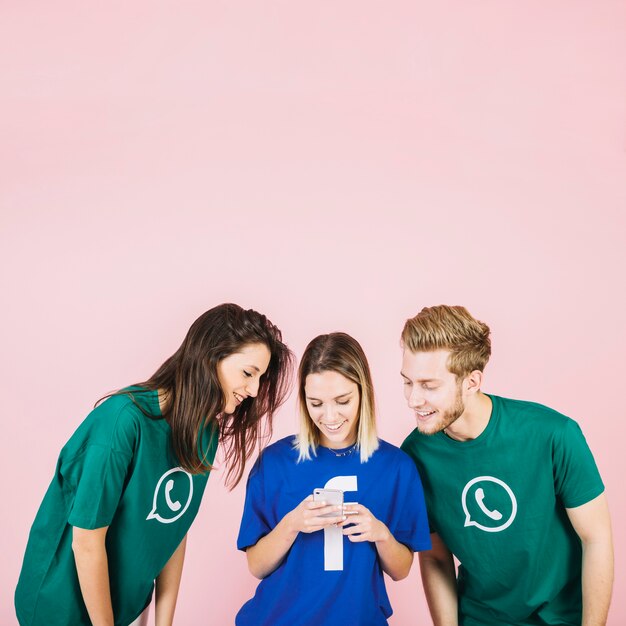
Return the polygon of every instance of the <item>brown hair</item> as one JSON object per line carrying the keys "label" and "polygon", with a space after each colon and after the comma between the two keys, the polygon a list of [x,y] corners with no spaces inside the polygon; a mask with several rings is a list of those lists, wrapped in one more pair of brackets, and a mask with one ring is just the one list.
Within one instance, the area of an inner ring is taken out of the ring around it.
{"label": "brown hair", "polygon": [[202,314],[192,325],[178,350],[147,380],[135,385],[146,389],[163,391],[165,399],[163,414],[171,428],[171,445],[182,468],[191,473],[202,473],[212,469],[201,446],[204,429],[215,427],[217,417],[224,413],[225,397],[218,379],[217,363],[249,344],[260,343],[266,345],[271,356],[268,368],[260,380],[257,396],[246,398],[231,415],[224,415],[220,421],[220,442],[225,448],[226,482],[231,489],[241,480],[246,463],[257,443],[266,443],[271,436],[273,416],[289,392],[294,360],[293,354],[283,342],[280,330],[263,315],[251,309],[245,310],[235,304],[221,304]]}
{"label": "brown hair", "polygon": [[490,328],[484,323],[477,320],[462,306],[439,305],[424,308],[414,317],[406,321],[402,334],[402,342],[405,348],[413,352],[442,350],[449,350],[450,354],[447,365],[449,371],[459,377],[464,377],[474,370],[483,371],[491,355]]}
{"label": "brown hair", "polygon": [[360,462],[366,462],[379,446],[376,428],[375,398],[369,364],[362,348],[358,342],[346,333],[336,332],[315,337],[308,345],[301,359],[298,375],[298,388],[300,427],[295,446],[299,452],[299,461],[310,459],[315,453],[320,440],[319,431],[311,419],[306,404],[305,384],[308,375],[330,371],[337,372],[356,384],[359,390],[359,409],[357,439],[357,447],[360,451]]}

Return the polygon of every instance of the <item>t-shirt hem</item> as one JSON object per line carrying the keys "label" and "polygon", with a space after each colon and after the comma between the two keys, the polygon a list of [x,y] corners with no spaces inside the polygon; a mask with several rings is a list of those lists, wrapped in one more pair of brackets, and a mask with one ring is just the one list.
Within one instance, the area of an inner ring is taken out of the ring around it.
{"label": "t-shirt hem", "polygon": [[100,520],[95,520],[91,519],[89,520],[82,518],[75,518],[70,516],[67,523],[72,526],[87,530],[93,530],[105,527],[110,526],[112,519]]}
{"label": "t-shirt hem", "polygon": [[606,491],[603,483],[602,485],[591,490],[587,492],[583,495],[573,500],[567,502],[563,502],[563,506],[566,508],[575,508],[583,505],[589,502],[597,497]]}
{"label": "t-shirt hem", "polygon": [[423,538],[416,541],[413,538],[404,536],[400,534],[393,534],[396,541],[406,546],[414,552],[429,550],[432,548],[432,544],[430,540],[426,540]]}
{"label": "t-shirt hem", "polygon": [[[254,546],[264,535],[261,535],[255,540],[246,541],[237,543],[237,550],[245,552],[247,548]],[[269,530],[268,533],[270,532]]]}

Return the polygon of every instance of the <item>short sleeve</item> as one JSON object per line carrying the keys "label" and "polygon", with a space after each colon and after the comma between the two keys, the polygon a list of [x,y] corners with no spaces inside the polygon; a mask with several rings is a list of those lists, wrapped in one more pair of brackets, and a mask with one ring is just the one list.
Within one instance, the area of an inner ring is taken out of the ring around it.
{"label": "short sleeve", "polygon": [[579,426],[575,421],[568,419],[561,430],[556,434],[553,444],[553,468],[556,493],[566,508],[572,508],[583,505],[601,494],[605,489],[592,454],[588,446],[585,438]]}
{"label": "short sleeve", "polygon": [[392,509],[388,524],[390,531],[398,542],[402,543],[415,552],[430,549],[431,545],[430,534],[427,513],[422,485],[417,469],[411,459],[402,452],[403,458],[399,465],[394,497],[395,505]]}
{"label": "short sleeve", "polygon": [[259,539],[268,534],[273,529],[267,514],[267,505],[265,495],[262,456],[256,462],[250,472],[247,483],[244,507],[237,543],[237,549],[243,550],[257,543]]}
{"label": "short sleeve", "polygon": [[111,523],[122,494],[130,459],[124,454],[100,445],[88,445],[81,453],[62,466],[62,473],[64,481],[68,482],[73,493],[73,501],[70,508],[68,519],[70,525],[88,529],[101,528]]}
{"label": "short sleeve", "polygon": [[[416,453],[416,447],[414,441],[414,432],[410,433],[401,445],[401,450],[410,457],[418,474],[418,479],[420,479],[420,486],[423,488],[421,481],[419,472],[420,472],[418,457]],[[434,522],[431,516],[427,521],[429,528],[429,533],[432,534],[437,532]],[[423,492],[422,496],[427,500],[430,496],[428,492],[428,484],[426,493]],[[428,510],[428,505],[425,510]]]}

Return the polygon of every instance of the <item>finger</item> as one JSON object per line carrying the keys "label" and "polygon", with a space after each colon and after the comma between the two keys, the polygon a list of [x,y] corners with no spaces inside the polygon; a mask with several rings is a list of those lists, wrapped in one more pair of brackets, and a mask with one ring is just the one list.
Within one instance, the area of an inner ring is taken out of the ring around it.
{"label": "finger", "polygon": [[305,500],[307,509],[312,510],[318,509],[327,506],[327,503],[324,501],[318,501],[308,500],[309,499]]}
{"label": "finger", "polygon": [[319,507],[315,509],[311,509],[305,513],[310,517],[330,517],[343,516],[340,506],[332,505],[328,505],[323,507]]}
{"label": "finger", "polygon": [[347,536],[349,536],[355,534],[359,534],[364,532],[364,529],[359,525],[355,525],[353,526],[346,526],[343,530],[343,534]]}
{"label": "finger", "polygon": [[325,527],[344,521],[346,517],[340,514],[326,517],[322,516],[311,516],[305,520],[306,525],[312,527],[314,526]]}
{"label": "finger", "polygon": [[346,519],[345,516],[339,516],[323,518],[313,518],[316,524],[322,527],[327,527],[338,524],[342,522]]}
{"label": "finger", "polygon": [[349,541],[354,542],[352,543],[370,541],[369,536],[367,533],[363,533],[359,535],[352,535],[348,536]]}

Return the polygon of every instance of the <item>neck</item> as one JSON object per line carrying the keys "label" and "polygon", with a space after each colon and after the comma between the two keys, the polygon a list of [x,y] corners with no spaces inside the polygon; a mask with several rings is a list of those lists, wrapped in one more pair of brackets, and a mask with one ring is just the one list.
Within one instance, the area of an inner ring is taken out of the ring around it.
{"label": "neck", "polygon": [[356,441],[356,435],[354,438],[350,438],[349,442],[334,443],[326,439],[325,437],[320,439],[320,445],[330,449],[344,449],[355,445]]}
{"label": "neck", "polygon": [[453,439],[461,441],[466,441],[475,439],[484,431],[488,424],[491,417],[492,409],[492,402],[490,398],[482,392],[478,392],[465,403],[465,409],[461,416],[445,429],[444,433]]}

